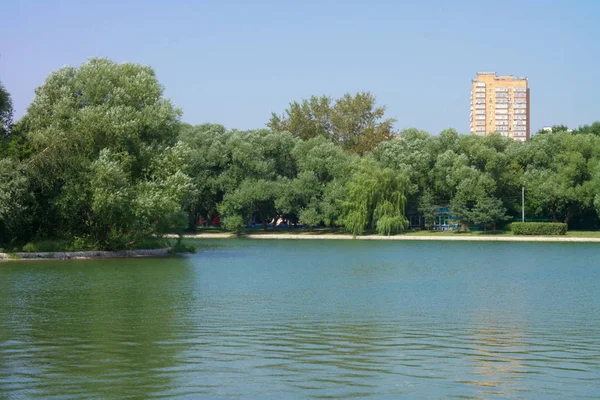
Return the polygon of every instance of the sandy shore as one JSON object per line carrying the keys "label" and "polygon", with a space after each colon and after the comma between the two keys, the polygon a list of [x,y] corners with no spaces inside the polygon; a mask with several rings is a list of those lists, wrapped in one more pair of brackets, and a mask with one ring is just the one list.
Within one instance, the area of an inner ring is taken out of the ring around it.
{"label": "sandy shore", "polygon": [[[561,236],[498,236],[488,235],[470,236],[458,234],[455,236],[426,236],[410,235],[388,236],[371,235],[365,236],[357,236],[355,240],[384,240],[407,241],[464,241],[487,242],[565,242],[600,243],[600,238],[573,237]],[[240,238],[257,239],[288,239],[325,240],[346,240],[353,239],[352,235],[342,234],[307,234],[303,235],[293,234],[268,234],[249,234],[239,236]],[[235,235],[227,233],[204,233],[200,234],[191,234],[183,235],[184,238],[203,239],[213,239],[234,238],[239,237]],[[177,238],[177,235],[167,235],[167,237]]]}
{"label": "sandy shore", "polygon": [[151,257],[159,257],[169,255],[170,248],[163,249],[128,250],[124,251],[93,251],[71,252],[27,252],[11,253],[10,255],[7,253],[0,253],[0,261],[43,260],[65,260],[115,258]]}

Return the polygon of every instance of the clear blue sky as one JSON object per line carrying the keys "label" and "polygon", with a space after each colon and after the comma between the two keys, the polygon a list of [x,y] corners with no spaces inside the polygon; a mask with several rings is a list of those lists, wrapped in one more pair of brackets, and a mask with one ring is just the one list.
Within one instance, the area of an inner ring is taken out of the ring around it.
{"label": "clear blue sky", "polygon": [[47,75],[63,65],[79,65],[90,57],[107,57],[118,62],[129,61],[152,66],[166,89],[164,94],[184,110],[183,120],[191,123],[216,122],[231,128],[247,129],[263,127],[273,111],[281,113],[291,101],[322,94],[340,96],[346,92],[371,91],[398,121],[397,128],[416,127],[434,133],[451,126],[463,133],[468,133],[470,80],[480,70],[528,77],[532,99],[532,131],[542,126],[562,123],[573,127],[600,119],[600,1],[596,0],[442,1],[141,1],[50,1],[6,0],[0,6],[0,79],[12,94],[17,117],[22,116],[34,96],[34,89],[43,83]]}

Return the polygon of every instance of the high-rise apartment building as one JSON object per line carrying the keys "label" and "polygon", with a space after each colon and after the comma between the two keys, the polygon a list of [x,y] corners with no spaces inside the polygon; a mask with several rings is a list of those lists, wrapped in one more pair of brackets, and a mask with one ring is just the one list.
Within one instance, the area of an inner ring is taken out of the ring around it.
{"label": "high-rise apartment building", "polygon": [[470,128],[471,134],[476,135],[486,136],[493,132],[497,132],[507,137],[522,141],[528,140],[530,136],[530,95],[527,78],[510,76],[497,76],[495,72],[478,72],[476,78],[472,80],[471,99]]}

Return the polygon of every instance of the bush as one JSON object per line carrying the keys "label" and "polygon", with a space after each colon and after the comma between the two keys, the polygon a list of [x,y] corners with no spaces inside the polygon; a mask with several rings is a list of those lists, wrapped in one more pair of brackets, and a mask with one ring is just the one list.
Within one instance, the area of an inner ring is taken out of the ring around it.
{"label": "bush", "polygon": [[563,223],[556,223],[534,222],[513,222],[511,225],[512,232],[516,235],[565,235],[567,231],[567,224]]}
{"label": "bush", "polygon": [[30,242],[26,244],[22,247],[22,252],[46,252],[50,253],[52,252],[71,251],[71,245],[69,241],[63,240],[39,240],[34,242]]}
{"label": "bush", "polygon": [[244,229],[244,222],[242,217],[238,215],[232,215],[222,218],[222,226],[228,231],[238,234],[242,233]]}
{"label": "bush", "polygon": [[24,251],[22,252],[38,252],[38,250],[37,246],[33,243],[30,242],[23,246],[22,250]]}
{"label": "bush", "polygon": [[192,245],[185,244],[181,239],[182,238],[178,238],[174,245],[172,247],[170,251],[171,254],[186,253],[195,253],[196,250],[194,246]]}

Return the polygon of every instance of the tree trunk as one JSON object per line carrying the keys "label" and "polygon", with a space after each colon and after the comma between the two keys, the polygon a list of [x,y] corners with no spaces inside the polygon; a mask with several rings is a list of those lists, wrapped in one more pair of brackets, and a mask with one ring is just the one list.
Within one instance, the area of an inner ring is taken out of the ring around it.
{"label": "tree trunk", "polygon": [[188,214],[188,230],[190,230],[192,232],[196,232],[197,230],[198,214],[190,212]]}
{"label": "tree trunk", "polygon": [[259,216],[262,222],[264,232],[265,231],[267,231],[267,223],[263,216],[263,215],[259,210]]}
{"label": "tree trunk", "polygon": [[564,223],[568,225],[569,222],[573,214],[571,207],[567,207],[567,210],[566,215],[564,221]]}

